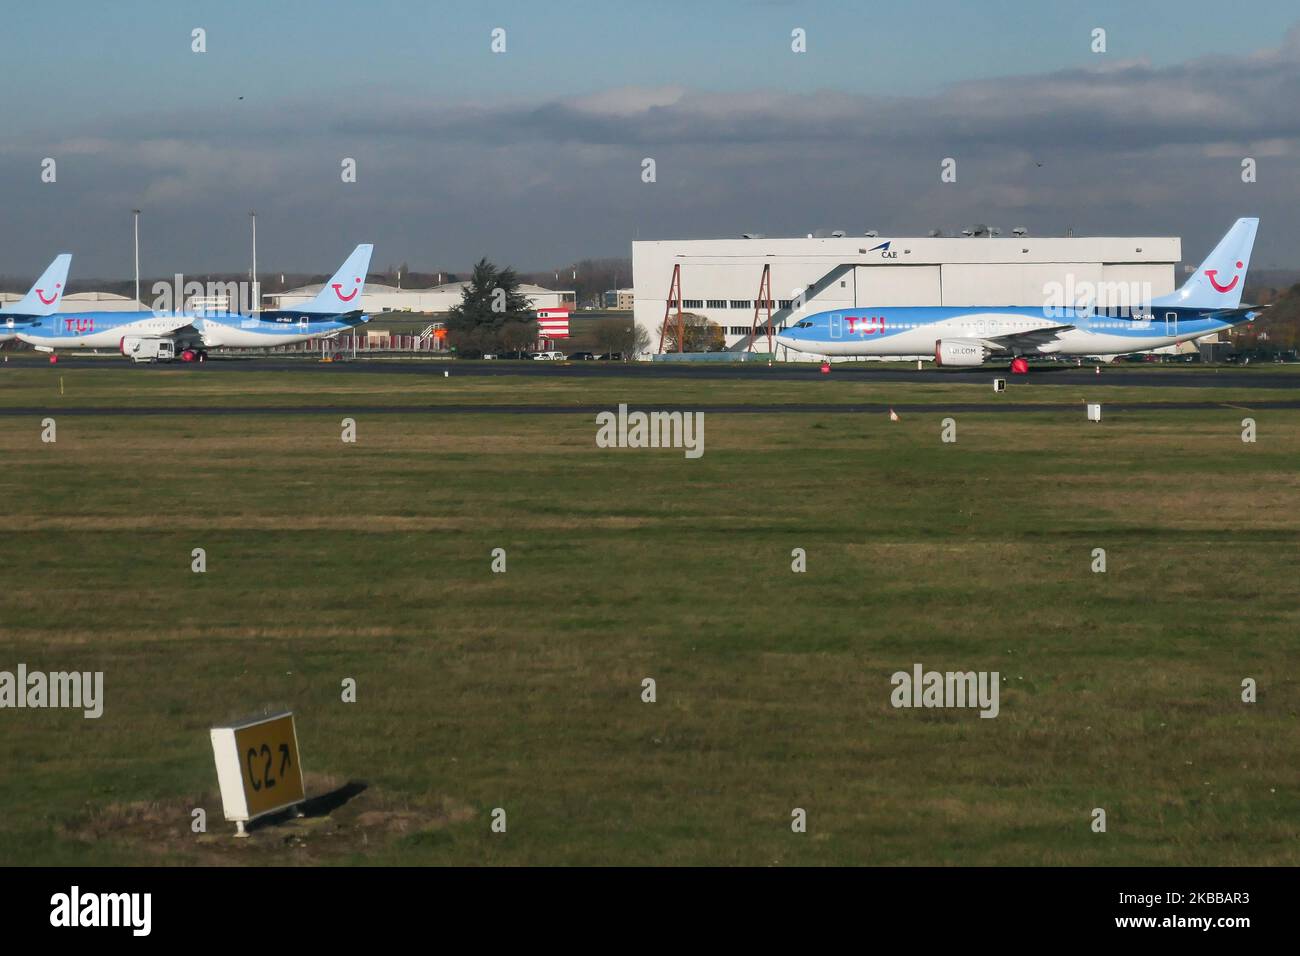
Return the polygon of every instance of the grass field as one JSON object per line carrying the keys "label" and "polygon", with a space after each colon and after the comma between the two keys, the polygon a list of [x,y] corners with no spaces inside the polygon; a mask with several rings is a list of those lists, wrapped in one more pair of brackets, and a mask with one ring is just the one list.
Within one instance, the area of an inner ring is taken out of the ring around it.
{"label": "grass field", "polygon": [[[1242,411],[1265,394],[1135,388],[1139,400],[1231,400],[1223,410],[1130,412],[1090,425],[1079,411],[884,415],[708,414],[704,457],[691,462],[680,451],[598,449],[591,416],[364,414],[365,404],[487,402],[991,401],[980,386],[515,379],[248,373],[225,375],[69,369],[59,396],[52,368],[0,374],[0,405],[49,408],[58,442],[41,443],[39,417],[1,417],[0,670],[104,670],[106,707],[99,721],[57,710],[0,710],[0,863],[805,864],[1300,864],[1300,696],[1296,575],[1300,562],[1300,411]],[[231,718],[279,705],[293,707],[311,794],[358,782],[366,788],[330,813],[259,827],[243,842],[222,819],[207,728]],[[919,662],[927,669],[1000,671],[1001,714],[891,708],[890,674]],[[59,405],[337,404],[340,414],[58,418]],[[1067,387],[1017,386],[1015,401],[1070,401]],[[340,417],[357,418],[358,443],[340,442]],[[1240,441],[1245,414],[1258,420],[1258,442]],[[807,549],[808,572],[791,573],[791,549]],[[794,807],[808,810],[807,834],[790,832]],[[490,572],[492,549],[507,549],[508,572]],[[489,832],[495,807],[507,810],[508,833]],[[940,419],[952,415],[958,441],[940,442]],[[208,833],[190,832],[194,807],[207,810]],[[194,547],[207,549],[207,573],[190,572]],[[1091,573],[1093,548],[1107,549],[1107,573]],[[1245,677],[1259,682],[1258,703],[1241,702]],[[1107,833],[1091,832],[1094,807],[1107,809]],[[657,702],[640,701],[644,677],[657,681]],[[357,702],[339,699],[346,677],[357,680]]]}

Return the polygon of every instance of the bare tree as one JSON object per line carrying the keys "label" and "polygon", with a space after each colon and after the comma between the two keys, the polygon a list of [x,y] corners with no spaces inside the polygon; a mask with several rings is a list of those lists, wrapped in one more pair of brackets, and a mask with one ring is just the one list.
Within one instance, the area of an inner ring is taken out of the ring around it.
{"label": "bare tree", "polygon": [[[725,340],[722,328],[704,317],[693,313],[682,313],[682,351],[687,352],[715,351],[724,348]],[[670,316],[664,336],[664,351],[678,351],[678,329],[675,316]]]}

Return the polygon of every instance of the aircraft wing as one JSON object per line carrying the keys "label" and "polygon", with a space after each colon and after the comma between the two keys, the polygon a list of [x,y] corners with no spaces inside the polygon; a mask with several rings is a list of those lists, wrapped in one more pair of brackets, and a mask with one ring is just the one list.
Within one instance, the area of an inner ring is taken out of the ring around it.
{"label": "aircraft wing", "polygon": [[1071,324],[1054,326],[982,338],[982,343],[995,350],[1036,350],[1041,346],[1056,341],[1061,333],[1076,328]]}

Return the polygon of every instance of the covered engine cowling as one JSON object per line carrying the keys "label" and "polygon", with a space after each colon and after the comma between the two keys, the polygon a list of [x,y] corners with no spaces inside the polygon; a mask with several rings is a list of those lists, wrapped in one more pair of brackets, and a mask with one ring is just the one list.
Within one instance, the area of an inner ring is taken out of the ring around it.
{"label": "covered engine cowling", "polygon": [[935,361],[938,366],[967,367],[980,366],[986,359],[990,351],[977,341],[957,339],[953,340],[937,340],[935,348]]}

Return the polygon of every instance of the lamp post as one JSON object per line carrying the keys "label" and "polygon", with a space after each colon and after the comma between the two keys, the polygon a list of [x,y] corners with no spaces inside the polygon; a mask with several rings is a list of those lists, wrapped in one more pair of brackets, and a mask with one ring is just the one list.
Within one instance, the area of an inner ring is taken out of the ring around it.
{"label": "lamp post", "polygon": [[140,298],[140,278],[139,255],[139,218],[141,213],[141,209],[133,209],[134,252],[135,270],[135,298],[138,304],[142,304]]}
{"label": "lamp post", "polygon": [[250,211],[252,235],[252,280],[253,312],[256,316],[260,312],[260,294],[257,267],[257,246],[256,211]]}

